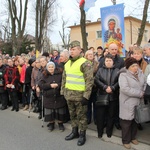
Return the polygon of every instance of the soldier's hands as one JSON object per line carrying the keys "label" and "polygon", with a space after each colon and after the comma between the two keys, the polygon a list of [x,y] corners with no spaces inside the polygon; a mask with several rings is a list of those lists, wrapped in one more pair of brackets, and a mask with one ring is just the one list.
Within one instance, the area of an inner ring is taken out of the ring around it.
{"label": "soldier's hands", "polygon": [[88,100],[87,99],[83,97],[83,99],[81,101],[82,106],[87,105],[88,105]]}

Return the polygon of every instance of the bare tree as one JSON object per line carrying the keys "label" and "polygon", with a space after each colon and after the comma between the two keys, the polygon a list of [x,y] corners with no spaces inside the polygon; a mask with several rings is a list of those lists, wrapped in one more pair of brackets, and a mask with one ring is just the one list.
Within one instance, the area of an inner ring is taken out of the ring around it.
{"label": "bare tree", "polygon": [[145,28],[147,17],[148,9],[150,0],[145,0],[145,2],[143,12],[143,16],[140,29],[139,34],[137,41],[137,45],[141,45],[142,40]]}
{"label": "bare tree", "polygon": [[[13,55],[14,55],[19,52],[23,38],[24,33],[25,31],[27,16],[27,12],[28,0],[23,1],[26,3],[22,4],[22,0],[17,0],[19,1],[13,0],[7,0],[8,4],[8,8],[11,21],[11,27],[12,41],[12,45]],[[18,1],[19,5],[18,7],[17,3]]]}
{"label": "bare tree", "polygon": [[67,32],[67,35],[65,31],[66,27],[66,26],[68,22],[68,20],[65,21],[63,17],[61,18],[62,20],[62,33],[60,30],[59,33],[61,38],[65,49],[69,49],[70,37],[70,33],[68,34]]}
{"label": "bare tree", "polygon": [[35,25],[36,23],[35,36],[35,46],[36,50],[39,50],[41,52],[44,41],[43,42],[44,38],[43,40],[44,33],[47,33],[44,31],[48,30],[48,26],[52,25],[55,21],[55,19],[53,19],[54,7],[54,3],[55,5],[56,0],[36,0],[36,20]]}
{"label": "bare tree", "polygon": [[85,0],[84,2],[81,6],[80,4],[80,11],[81,15],[80,22],[81,32],[83,47],[83,49],[86,50],[88,49],[88,46],[86,34],[86,15],[84,9]]}

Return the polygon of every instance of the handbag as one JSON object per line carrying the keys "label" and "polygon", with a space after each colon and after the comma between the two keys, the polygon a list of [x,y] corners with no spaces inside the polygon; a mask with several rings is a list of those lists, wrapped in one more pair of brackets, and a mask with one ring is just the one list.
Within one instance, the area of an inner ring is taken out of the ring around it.
{"label": "handbag", "polygon": [[135,109],[135,121],[138,123],[142,123],[150,121],[150,103],[146,104],[142,103],[139,104],[141,105],[136,106]]}
{"label": "handbag", "polygon": [[105,105],[105,106],[109,105],[109,94],[101,95],[97,94],[97,98],[95,104],[97,106],[101,106]]}

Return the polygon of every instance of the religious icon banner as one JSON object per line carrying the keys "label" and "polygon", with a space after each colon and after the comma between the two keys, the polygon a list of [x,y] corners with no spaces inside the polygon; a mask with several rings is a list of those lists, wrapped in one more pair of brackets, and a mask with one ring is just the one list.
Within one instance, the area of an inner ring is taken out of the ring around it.
{"label": "religious icon banner", "polygon": [[121,57],[125,57],[125,42],[124,25],[124,4],[116,4],[118,5],[107,6],[109,7],[104,7],[100,9],[101,13],[101,17],[102,33],[102,39],[103,45],[104,47],[108,47],[111,43],[116,43],[118,46],[118,53]]}

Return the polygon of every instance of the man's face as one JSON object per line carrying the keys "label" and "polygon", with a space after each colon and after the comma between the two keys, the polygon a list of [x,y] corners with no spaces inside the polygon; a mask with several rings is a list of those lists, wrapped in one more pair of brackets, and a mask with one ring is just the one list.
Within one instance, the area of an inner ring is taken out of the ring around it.
{"label": "man's face", "polygon": [[150,55],[150,48],[145,48],[144,51],[145,55],[149,57]]}
{"label": "man's face", "polygon": [[79,56],[81,52],[81,48],[77,47],[74,47],[70,49],[70,56],[74,58],[75,57]]}
{"label": "man's face", "polygon": [[13,65],[13,61],[10,59],[8,59],[8,64],[11,68]]}
{"label": "man's face", "polygon": [[118,46],[115,44],[110,44],[108,49],[110,54],[114,57],[117,55],[118,51]]}
{"label": "man's face", "polygon": [[115,22],[109,22],[109,23],[108,27],[109,25],[109,30],[114,30],[115,26]]}
{"label": "man's face", "polygon": [[66,58],[64,53],[61,53],[60,56],[60,62],[66,62]]}
{"label": "man's face", "polygon": [[58,56],[58,52],[55,50],[54,52],[53,50],[53,55],[54,57]]}

